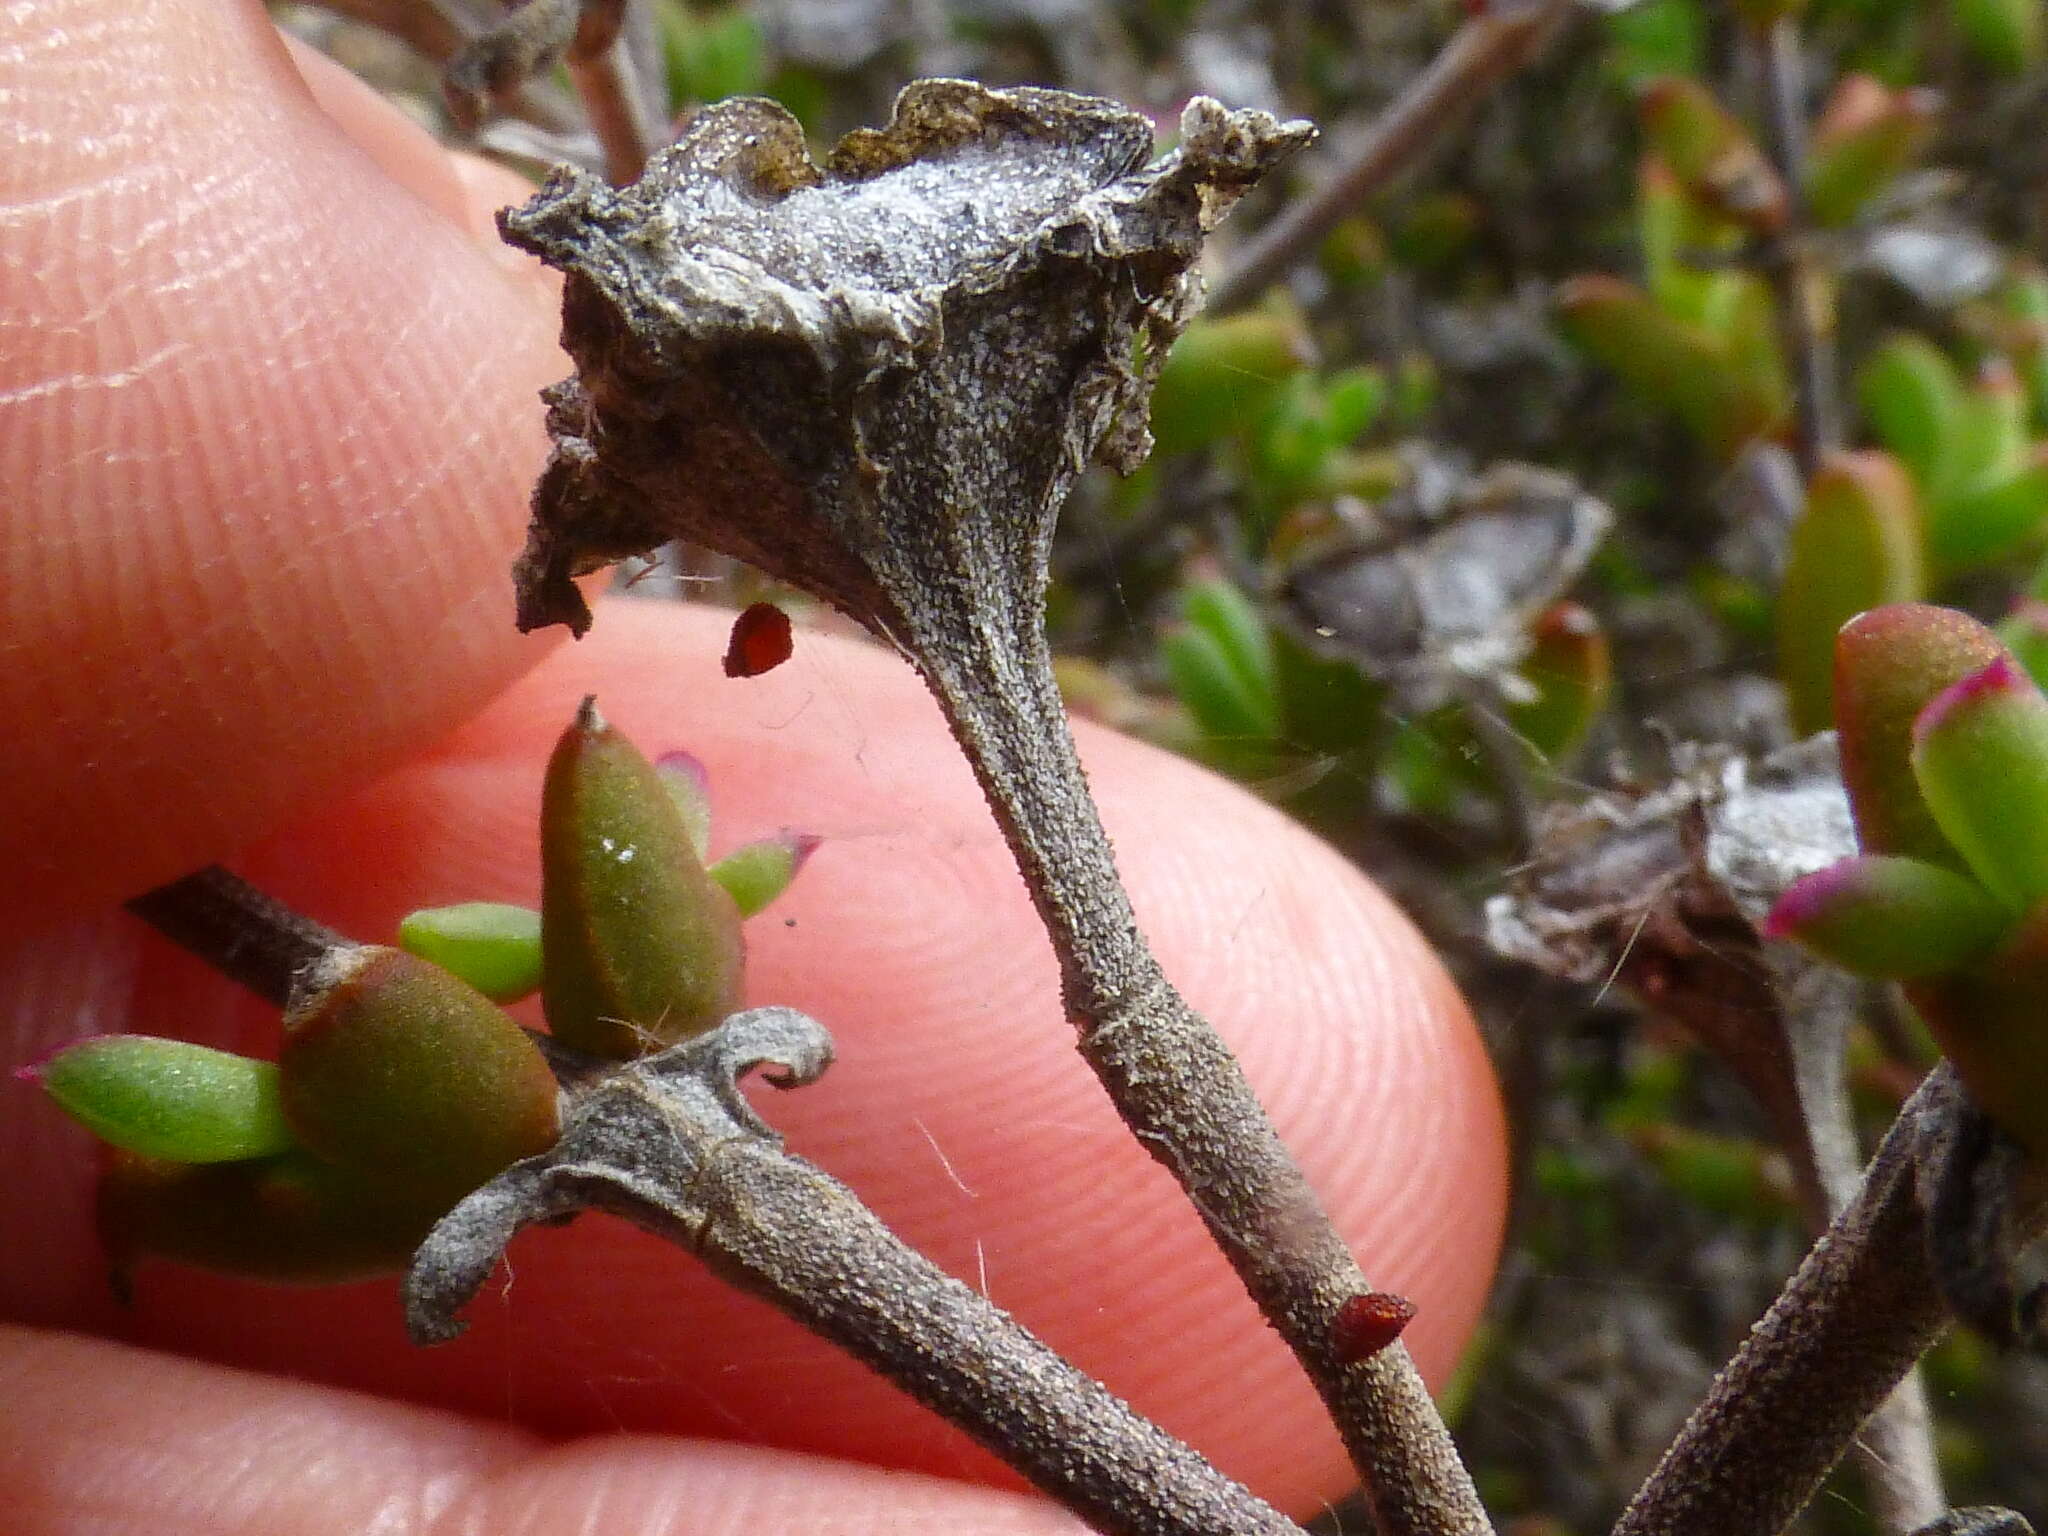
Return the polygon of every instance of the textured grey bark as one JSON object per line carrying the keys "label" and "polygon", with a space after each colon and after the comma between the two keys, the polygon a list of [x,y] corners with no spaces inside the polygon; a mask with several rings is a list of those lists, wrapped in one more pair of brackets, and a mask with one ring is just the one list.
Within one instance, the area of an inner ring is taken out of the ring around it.
{"label": "textured grey bark", "polygon": [[[2024,1169],[2014,1167],[2000,1146],[1983,1152],[1984,1138],[1997,1139],[1945,1063],[1935,1069],[1901,1110],[1850,1205],[1835,1220],[1714,1384],[1615,1528],[1614,1536],[1669,1536],[1710,1531],[1717,1536],[1776,1536],[1804,1507],[1862,1427],[1951,1320],[1947,1295],[1986,1264],[2007,1279],[2013,1246],[2040,1228],[2041,1205]],[[1960,1251],[1939,1229],[1943,1193],[1971,1187],[1998,1212],[2025,1209],[2017,1230],[1997,1232],[1981,1251]]]}

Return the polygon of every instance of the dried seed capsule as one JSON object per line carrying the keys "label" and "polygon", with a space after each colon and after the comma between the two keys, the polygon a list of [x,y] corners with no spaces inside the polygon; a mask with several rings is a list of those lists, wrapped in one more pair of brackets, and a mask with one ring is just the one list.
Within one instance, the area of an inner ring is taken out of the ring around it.
{"label": "dried seed capsule", "polygon": [[397,949],[364,945],[335,951],[304,979],[287,1014],[280,1063],[285,1113],[302,1146],[341,1168],[444,1209],[511,1163],[551,1146],[558,1132],[557,1085],[537,1046],[506,1014],[473,988],[441,968]]}
{"label": "dried seed capsule", "polygon": [[589,698],[553,753],[546,776],[542,815],[544,1006],[552,1033],[577,1049],[619,1058],[641,1055],[708,1030],[738,1006],[743,969],[743,944],[734,900],[704,871],[672,796],[648,761],[601,717]]}

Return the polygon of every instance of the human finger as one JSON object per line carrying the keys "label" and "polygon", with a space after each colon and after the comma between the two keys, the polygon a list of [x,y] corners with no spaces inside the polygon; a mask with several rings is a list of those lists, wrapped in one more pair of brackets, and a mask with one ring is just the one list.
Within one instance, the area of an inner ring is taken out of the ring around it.
{"label": "human finger", "polygon": [[215,858],[384,769],[451,726],[548,648],[513,632],[506,568],[520,541],[528,489],[546,453],[535,389],[563,371],[545,286],[480,232],[472,176],[366,92],[316,64],[311,90],[255,2],[42,0],[0,20],[0,323],[0,632],[8,636],[0,708],[12,723],[0,759],[12,806],[1,832],[0,922],[35,925],[119,897]]}

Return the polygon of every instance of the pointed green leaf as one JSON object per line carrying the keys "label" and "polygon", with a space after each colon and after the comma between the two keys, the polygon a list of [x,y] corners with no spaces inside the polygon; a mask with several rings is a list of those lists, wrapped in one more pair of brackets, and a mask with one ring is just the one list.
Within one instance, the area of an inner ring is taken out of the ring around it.
{"label": "pointed green leaf", "polygon": [[821,840],[813,835],[785,832],[775,837],[747,843],[708,867],[708,874],[732,897],[741,918],[751,917],[771,903],[785,891]]}
{"label": "pointed green leaf", "polygon": [[2010,915],[1973,880],[1945,868],[1898,856],[1858,855],[1797,880],[1776,903],[1762,928],[1765,937],[1791,939],[1833,964],[1858,974],[1889,979],[1919,978],[1955,971],[1988,953],[2010,923]]}
{"label": "pointed green leaf", "polygon": [[68,1115],[110,1144],[149,1157],[191,1164],[213,1163],[260,1157],[286,1150],[295,1144],[281,1108],[278,1068],[273,1064],[178,1040],[136,1035],[110,1035],[79,1042],[19,1075],[39,1083]]}

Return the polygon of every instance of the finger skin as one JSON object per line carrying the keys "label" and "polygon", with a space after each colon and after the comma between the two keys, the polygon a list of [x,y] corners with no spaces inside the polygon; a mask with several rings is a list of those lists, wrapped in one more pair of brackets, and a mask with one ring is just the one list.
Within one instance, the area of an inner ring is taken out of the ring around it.
{"label": "finger skin", "polygon": [[0,828],[0,925],[46,924],[166,879],[387,768],[452,726],[553,643],[514,634],[504,572],[520,543],[528,489],[546,453],[535,389],[563,372],[545,287],[479,238],[465,179],[430,142],[322,71],[323,112],[257,5],[204,0],[35,0],[0,20],[0,394],[0,717],[0,778],[13,794]]}
{"label": "finger skin", "polygon": [[[802,633],[794,660],[762,678],[735,683],[719,671],[728,616],[624,599],[605,605],[591,638],[562,651],[428,756],[252,854],[245,871],[293,903],[361,937],[383,936],[409,907],[469,898],[532,900],[537,883],[533,818],[546,750],[586,692],[648,752],[688,747],[710,766],[718,849],[791,825],[826,838],[790,894],[749,926],[751,1000],[802,1006],[835,1032],[841,1060],[818,1086],[760,1101],[794,1148],[847,1181],[903,1236],[1268,1497],[1308,1510],[1350,1482],[1339,1449],[1287,1354],[1258,1319],[1177,1190],[1118,1123],[1059,1017],[1056,966],[1005,848],[928,699],[900,660],[875,648]],[[1084,731],[1084,753],[1144,925],[1174,980],[1223,1032],[1375,1282],[1421,1304],[1407,1339],[1439,1380],[1477,1315],[1500,1231],[1502,1140],[1498,1101],[1464,1009],[1415,935],[1357,872],[1282,817],[1205,772],[1108,733]],[[457,1345],[422,1353],[404,1345],[388,1283],[324,1292],[269,1290],[160,1266],[143,1273],[139,1309],[123,1323],[92,1310],[92,1241],[63,1159],[27,1148],[49,1182],[0,1219],[36,1229],[37,1272],[18,1281],[40,1320],[106,1328],[179,1351],[496,1416],[557,1434],[612,1426],[716,1436],[971,1478],[998,1477],[982,1453],[824,1345],[653,1240],[604,1218],[523,1235]],[[128,1015],[135,1027],[269,1053],[277,1023],[177,956],[144,955]],[[77,1316],[53,1302],[45,1270],[80,1287]],[[44,1032],[79,1019],[44,998]],[[67,1133],[23,1111],[49,1142]]]}
{"label": "finger skin", "polygon": [[553,1536],[601,1529],[616,1536],[743,1536],[786,1530],[812,1536],[896,1536],[923,1531],[959,1536],[1052,1536],[1085,1528],[1041,1501],[989,1489],[736,1445],[616,1434],[552,1445],[516,1430],[351,1393],[282,1381],[84,1338],[0,1327],[0,1488],[10,1536],[68,1536],[81,1530],[146,1529],[158,1536]]}

